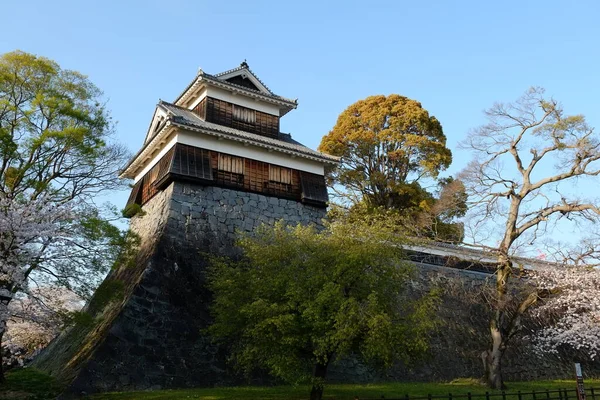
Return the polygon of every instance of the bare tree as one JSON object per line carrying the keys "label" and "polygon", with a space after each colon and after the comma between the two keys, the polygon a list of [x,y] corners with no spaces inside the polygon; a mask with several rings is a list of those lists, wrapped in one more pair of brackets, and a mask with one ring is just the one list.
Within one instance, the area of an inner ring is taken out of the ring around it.
{"label": "bare tree", "polygon": [[[522,315],[542,297],[548,294],[547,289],[534,290],[515,307],[509,306],[509,292],[515,282],[516,265],[512,257],[521,246],[533,244],[551,231],[564,228],[563,224],[598,220],[600,211],[595,202],[579,198],[576,189],[600,173],[600,141],[581,115],[566,116],[556,100],[543,98],[544,89],[532,88],[515,102],[506,104],[498,103],[485,112],[488,123],[472,131],[461,146],[474,152],[474,159],[460,175],[469,193],[470,211],[466,232],[471,234],[471,241],[488,249],[497,257],[496,286],[492,314],[489,326],[491,338],[489,347],[482,355],[487,383],[494,388],[503,388],[501,367],[503,355],[510,340],[520,330]],[[498,233],[499,241],[493,244],[489,239],[496,236],[489,232]]]}

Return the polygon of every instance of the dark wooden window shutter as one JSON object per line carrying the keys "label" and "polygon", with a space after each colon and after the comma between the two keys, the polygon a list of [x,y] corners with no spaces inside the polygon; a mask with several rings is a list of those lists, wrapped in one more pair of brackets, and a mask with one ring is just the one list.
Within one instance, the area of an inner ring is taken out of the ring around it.
{"label": "dark wooden window shutter", "polygon": [[301,171],[300,174],[302,190],[302,201],[307,203],[319,205],[326,205],[328,201],[328,196],[324,176]]}
{"label": "dark wooden window shutter", "polygon": [[210,157],[210,151],[190,146],[180,144],[176,144],[175,155],[173,159],[173,163],[170,171],[175,174],[187,176],[202,179],[209,180],[213,179]]}

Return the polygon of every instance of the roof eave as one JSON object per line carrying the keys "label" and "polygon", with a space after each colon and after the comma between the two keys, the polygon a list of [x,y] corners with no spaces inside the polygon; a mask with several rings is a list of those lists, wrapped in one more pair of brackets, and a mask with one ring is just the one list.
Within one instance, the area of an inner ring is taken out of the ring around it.
{"label": "roof eave", "polygon": [[239,93],[274,104],[279,106],[282,111],[281,117],[293,109],[296,109],[298,104],[296,100],[289,99],[278,96],[259,93],[235,84],[220,81],[207,76],[208,75],[203,73],[198,75],[178,97],[173,103],[176,105],[181,106],[180,102],[187,100],[191,92],[202,83],[208,84]]}
{"label": "roof eave", "polygon": [[169,118],[166,122],[164,127],[132,157],[126,166],[120,171],[119,178],[124,179],[134,179],[139,169],[138,167],[144,155],[167,135],[167,132],[175,127],[188,130],[195,131],[217,137],[249,144],[298,157],[312,160],[331,165],[338,165],[340,161],[338,157],[328,155],[318,156],[305,153],[298,151],[245,138],[237,137],[227,133],[223,133],[209,129],[179,123]]}
{"label": "roof eave", "polygon": [[143,147],[131,158],[124,168],[120,171],[119,176],[120,179],[131,179],[135,178],[136,172],[134,172],[134,167],[137,172],[137,164],[141,163],[142,156],[159,142],[163,137],[167,136],[167,131],[171,130],[173,125],[170,119],[166,121],[165,125],[149,142],[145,143]]}
{"label": "roof eave", "polygon": [[198,132],[225,139],[236,141],[253,145],[271,150],[280,152],[294,156],[308,159],[332,165],[339,165],[339,158],[327,155],[323,155],[322,157],[301,152],[274,145],[272,145],[262,142],[246,138],[239,137],[226,133],[222,133],[217,131],[196,126],[193,126],[172,121],[171,124],[180,128]]}

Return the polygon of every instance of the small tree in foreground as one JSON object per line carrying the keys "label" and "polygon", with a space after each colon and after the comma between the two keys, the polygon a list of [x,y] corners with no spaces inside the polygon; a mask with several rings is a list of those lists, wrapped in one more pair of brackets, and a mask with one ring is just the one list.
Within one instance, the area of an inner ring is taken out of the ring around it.
{"label": "small tree in foreground", "polygon": [[214,294],[213,313],[215,321],[209,329],[212,335],[230,346],[233,361],[247,374],[257,367],[265,368],[273,375],[292,383],[312,382],[311,400],[321,399],[328,366],[338,357],[357,351],[367,361],[381,363],[388,366],[396,359],[409,361],[426,351],[428,334],[434,327],[435,295],[429,295],[415,302],[402,297],[412,276],[412,269],[402,260],[397,240],[385,228],[337,223],[320,232],[313,227],[298,226],[291,228],[279,223],[273,228],[263,227],[253,236],[243,236],[237,243],[245,253],[242,260],[217,259],[210,268],[209,285]]}
{"label": "small tree in foreground", "polygon": [[470,215],[466,231],[473,241],[488,249],[496,259],[496,285],[489,328],[491,338],[489,347],[482,355],[487,383],[497,389],[503,387],[501,368],[502,358],[511,339],[520,329],[522,317],[540,298],[549,294],[545,287],[536,288],[515,307],[511,306],[510,293],[518,282],[513,279],[518,266],[513,264],[513,255],[523,244],[532,245],[557,225],[585,221],[597,221],[600,213],[597,202],[582,199],[577,191],[577,184],[584,184],[585,180],[600,174],[600,140],[581,115],[566,116],[556,100],[543,98],[543,90],[534,87],[514,103],[496,104],[486,112],[488,123],[472,131],[463,146],[474,153],[474,159],[461,175],[469,196]]}

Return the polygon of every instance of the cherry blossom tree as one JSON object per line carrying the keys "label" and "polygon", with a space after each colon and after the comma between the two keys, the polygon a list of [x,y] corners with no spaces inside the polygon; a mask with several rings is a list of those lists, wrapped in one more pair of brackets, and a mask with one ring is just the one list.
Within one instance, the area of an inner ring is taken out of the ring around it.
{"label": "cherry blossom tree", "polygon": [[11,303],[8,311],[9,315],[7,326],[7,333],[2,347],[5,353],[4,364],[10,366],[21,366],[60,333],[61,329],[75,319],[84,305],[84,299],[74,292],[62,286],[45,286],[30,289],[27,295],[19,294]]}
{"label": "cherry blossom tree", "polygon": [[544,322],[543,326],[532,337],[536,350],[542,353],[557,353],[561,350],[571,350],[594,361],[600,357],[600,270],[596,268],[583,266],[572,266],[568,267],[549,267],[537,268],[530,273],[532,279],[540,290],[546,290],[552,294],[539,303],[532,311],[534,317]]}
{"label": "cherry blossom tree", "polygon": [[[104,191],[123,187],[116,174],[128,156],[123,147],[112,143],[113,122],[101,100],[102,92],[83,75],[77,72],[62,69],[54,61],[17,51],[0,56],[0,343],[6,331],[11,303],[19,293],[30,294],[37,286],[51,283],[73,289],[84,295],[90,293],[98,280],[108,269],[127,236],[111,224],[103,209],[96,204],[97,196]],[[0,382],[4,379],[0,360]]]}

